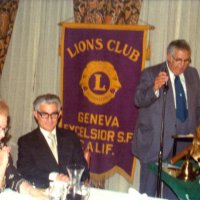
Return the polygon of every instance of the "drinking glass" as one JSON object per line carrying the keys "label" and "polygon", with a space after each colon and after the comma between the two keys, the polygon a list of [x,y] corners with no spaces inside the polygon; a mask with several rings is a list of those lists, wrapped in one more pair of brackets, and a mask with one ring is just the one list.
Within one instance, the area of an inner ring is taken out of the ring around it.
{"label": "drinking glass", "polygon": [[63,200],[63,196],[65,192],[65,184],[64,182],[56,181],[52,181],[54,182],[50,182],[49,191],[49,200]]}
{"label": "drinking glass", "polygon": [[90,191],[90,186],[88,182],[81,182],[81,190],[82,200],[88,200],[89,199]]}
{"label": "drinking glass", "polygon": [[81,184],[81,177],[83,173],[85,167],[82,165],[77,164],[67,165],[67,169],[69,176],[69,184],[67,190],[66,200],[87,200],[88,193],[87,192],[87,187]]}

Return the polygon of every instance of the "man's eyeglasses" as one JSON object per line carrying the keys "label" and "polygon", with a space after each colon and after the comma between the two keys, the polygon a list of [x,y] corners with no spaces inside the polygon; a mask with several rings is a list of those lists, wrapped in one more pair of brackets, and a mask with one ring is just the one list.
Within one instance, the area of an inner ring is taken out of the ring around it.
{"label": "man's eyeglasses", "polygon": [[8,127],[2,128],[1,126],[0,128],[0,132],[2,132],[6,133],[8,131]]}
{"label": "man's eyeglasses", "polygon": [[180,58],[175,58],[172,54],[172,57],[177,64],[182,64],[180,63],[189,64],[191,63],[191,58],[186,59],[184,60]]}
{"label": "man's eyeglasses", "polygon": [[40,118],[47,119],[50,117],[52,119],[58,119],[59,113],[59,112],[48,113],[46,112],[41,112],[37,111],[37,113],[42,117]]}

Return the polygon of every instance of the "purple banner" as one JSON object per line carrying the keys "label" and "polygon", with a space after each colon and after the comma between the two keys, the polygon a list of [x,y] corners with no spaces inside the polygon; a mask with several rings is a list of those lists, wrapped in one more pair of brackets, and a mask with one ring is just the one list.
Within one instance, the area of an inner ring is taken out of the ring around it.
{"label": "purple banner", "polygon": [[133,178],[133,164],[134,158],[131,152],[131,142],[137,114],[137,110],[134,106],[133,99],[134,92],[140,76],[141,70],[144,64],[145,57],[146,37],[147,26],[88,25],[84,24],[66,24],[62,26],[63,32],[61,45],[62,67],[62,76],[61,91],[63,103],[62,127],[75,131],[79,136],[84,148],[88,147],[91,152],[91,163],[90,170],[92,174],[107,177],[117,172],[129,180]]}

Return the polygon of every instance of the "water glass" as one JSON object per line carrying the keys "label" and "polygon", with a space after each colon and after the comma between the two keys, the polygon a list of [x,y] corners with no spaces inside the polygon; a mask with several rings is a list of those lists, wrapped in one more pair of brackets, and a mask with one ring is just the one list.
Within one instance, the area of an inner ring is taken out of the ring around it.
{"label": "water glass", "polygon": [[52,181],[54,182],[50,182],[49,189],[49,200],[63,200],[63,196],[65,192],[65,183],[58,181]]}
{"label": "water glass", "polygon": [[81,188],[82,200],[88,200],[89,199],[90,191],[90,187],[89,183],[83,183],[82,181],[81,186]]}

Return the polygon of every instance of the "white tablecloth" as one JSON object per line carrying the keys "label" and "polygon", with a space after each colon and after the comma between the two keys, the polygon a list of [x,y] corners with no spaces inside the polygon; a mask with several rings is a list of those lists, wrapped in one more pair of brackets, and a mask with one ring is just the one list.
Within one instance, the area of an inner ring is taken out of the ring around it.
{"label": "white tablecloth", "polygon": [[[158,200],[158,198],[156,198],[148,197],[147,195],[138,193],[135,189],[131,188],[129,189],[129,193],[126,193],[113,191],[101,189],[90,188],[90,193],[89,200],[131,200],[135,199],[140,200]],[[23,195],[13,191],[9,189],[6,189],[4,192],[0,193],[0,200],[33,200],[35,199],[27,195]]]}
{"label": "white tablecloth", "polygon": [[28,195],[26,195],[20,194],[16,192],[9,189],[4,190],[1,194],[0,192],[0,200],[35,200],[35,199]]}
{"label": "white tablecloth", "polygon": [[135,200],[133,199],[140,200],[159,200],[159,198],[155,198],[149,197],[145,194],[141,194],[134,189],[135,188],[130,188],[128,193],[119,192],[107,190],[98,189],[92,188],[90,191],[90,195],[89,200]]}

